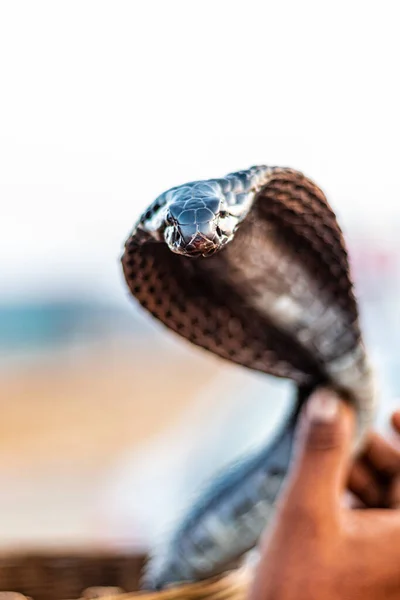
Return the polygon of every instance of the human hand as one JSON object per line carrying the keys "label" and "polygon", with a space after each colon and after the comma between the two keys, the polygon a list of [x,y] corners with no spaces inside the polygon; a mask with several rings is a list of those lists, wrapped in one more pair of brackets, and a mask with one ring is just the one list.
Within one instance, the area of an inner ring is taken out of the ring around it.
{"label": "human hand", "polygon": [[[400,511],[379,508],[351,509],[344,505],[343,497],[347,484],[366,507],[385,507],[398,508],[400,504],[400,453],[376,434],[372,434],[364,452],[352,467],[350,458],[354,429],[354,415],[351,408],[327,390],[318,390],[309,400],[301,416],[295,458],[278,505],[276,516],[261,545],[261,554],[250,596],[251,600],[306,600],[323,599],[376,600],[400,598]],[[400,432],[400,415],[396,412],[392,419],[396,429]]]}
{"label": "human hand", "polygon": [[[351,468],[348,480],[348,488],[356,498],[356,506],[374,508],[400,508],[400,455],[399,440],[397,440],[397,447],[387,441],[381,436],[372,431],[367,440],[362,454],[358,456]],[[392,414],[392,425],[395,432],[400,433],[400,410]]]}

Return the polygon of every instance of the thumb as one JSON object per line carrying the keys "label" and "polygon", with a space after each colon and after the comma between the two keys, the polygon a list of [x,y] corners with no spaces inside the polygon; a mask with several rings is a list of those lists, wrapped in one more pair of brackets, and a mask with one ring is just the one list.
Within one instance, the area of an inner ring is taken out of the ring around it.
{"label": "thumb", "polygon": [[354,427],[354,413],[350,406],[340,399],[336,393],[326,388],[322,388],[315,391],[307,401],[300,417],[297,440],[295,444],[293,455],[293,461],[288,480],[286,498],[289,502],[305,509],[310,509],[316,517],[322,512],[325,518],[327,511],[331,513],[340,509],[341,495],[345,487],[350,462]]}

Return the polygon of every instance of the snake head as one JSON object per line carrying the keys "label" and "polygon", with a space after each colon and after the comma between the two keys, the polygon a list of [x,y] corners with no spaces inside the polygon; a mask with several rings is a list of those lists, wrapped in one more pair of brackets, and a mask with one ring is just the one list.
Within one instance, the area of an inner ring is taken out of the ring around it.
{"label": "snake head", "polygon": [[166,215],[166,224],[164,232],[164,238],[172,252],[190,257],[210,256],[221,249],[227,242],[231,240],[238,220],[225,210],[223,200],[218,197],[205,196],[196,198],[175,201],[169,205]]}

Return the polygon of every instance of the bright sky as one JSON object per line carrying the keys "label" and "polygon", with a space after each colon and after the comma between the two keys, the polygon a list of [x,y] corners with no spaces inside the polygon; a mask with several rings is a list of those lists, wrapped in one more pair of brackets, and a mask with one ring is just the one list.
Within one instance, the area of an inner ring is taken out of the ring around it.
{"label": "bright sky", "polygon": [[72,0],[66,2],[9,0],[0,7],[0,298],[59,293],[72,287],[122,299],[126,296],[118,263],[122,245],[137,215],[159,192],[188,180],[212,177],[259,163],[291,166],[304,171],[322,185],[346,226],[359,219],[377,227],[378,237],[385,223],[396,236],[400,189],[399,2],[244,1],[204,0],[197,2],[169,0],[124,1]]}

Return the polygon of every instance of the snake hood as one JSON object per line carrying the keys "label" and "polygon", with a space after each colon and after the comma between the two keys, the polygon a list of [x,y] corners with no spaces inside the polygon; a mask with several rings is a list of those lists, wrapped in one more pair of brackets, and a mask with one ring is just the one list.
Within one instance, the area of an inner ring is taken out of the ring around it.
{"label": "snake hood", "polygon": [[[311,390],[322,383],[346,394],[356,408],[358,419],[358,439],[361,444],[373,420],[376,396],[375,381],[362,338],[344,239],[336,218],[321,189],[301,173],[288,168],[260,166],[230,174],[223,178],[185,184],[162,193],[137,221],[126,244],[122,261],[126,280],[132,293],[148,312],[185,339],[225,359],[268,374],[291,379],[298,387],[300,404]],[[289,464],[298,406],[280,434],[256,456],[246,458],[237,468],[221,474],[196,501],[171,535],[168,547],[152,552],[144,584],[152,589],[174,582],[203,579],[219,572],[254,546],[270,518],[273,505]]]}

